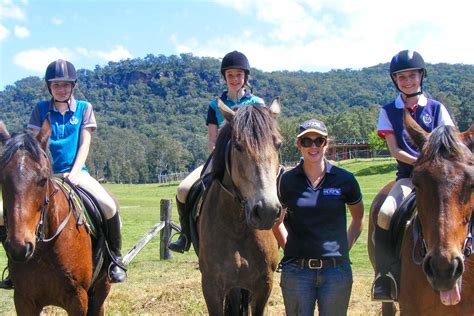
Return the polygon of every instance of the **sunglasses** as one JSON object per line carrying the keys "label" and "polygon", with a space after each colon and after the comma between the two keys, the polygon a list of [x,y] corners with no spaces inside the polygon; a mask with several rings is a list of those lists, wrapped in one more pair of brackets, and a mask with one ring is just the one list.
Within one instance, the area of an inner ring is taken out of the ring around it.
{"label": "sunglasses", "polygon": [[327,141],[327,138],[325,137],[317,137],[316,139],[312,139],[307,137],[303,137],[305,138],[300,139],[300,143],[302,147],[308,148],[312,146],[313,143],[316,147],[321,147],[325,145]]}

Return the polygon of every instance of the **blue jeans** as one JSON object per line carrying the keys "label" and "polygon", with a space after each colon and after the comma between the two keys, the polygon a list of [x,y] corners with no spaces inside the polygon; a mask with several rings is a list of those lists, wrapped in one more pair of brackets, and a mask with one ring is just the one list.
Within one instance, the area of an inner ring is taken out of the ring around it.
{"label": "blue jeans", "polygon": [[314,315],[315,305],[318,301],[318,311],[321,316],[327,315],[329,316],[346,315],[350,298],[353,280],[351,267],[349,262],[344,262],[334,267],[328,267],[320,269],[313,269],[305,268],[291,262],[282,265],[281,286],[284,300],[285,310],[287,315]]}

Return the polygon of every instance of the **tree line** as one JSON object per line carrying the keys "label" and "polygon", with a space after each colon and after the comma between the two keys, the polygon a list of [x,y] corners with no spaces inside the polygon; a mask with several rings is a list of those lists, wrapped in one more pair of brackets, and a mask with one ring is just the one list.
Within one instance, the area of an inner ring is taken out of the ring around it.
{"label": "tree line", "polygon": [[[219,73],[220,60],[184,54],[177,56],[149,55],[145,57],[109,63],[105,66],[96,66],[94,70],[78,69],[78,84],[75,94],[76,98],[92,102],[95,111],[98,127],[93,139],[87,165],[93,176],[115,182],[132,183],[156,182],[160,174],[189,171],[205,161],[207,157],[207,132],[205,121],[209,101],[222,93],[225,84]],[[388,74],[388,63],[356,70],[347,69],[324,72],[284,71],[266,72],[252,68],[250,80],[254,93],[269,102],[276,96],[280,96],[283,106],[279,121],[281,131],[285,139],[281,151],[282,161],[295,161],[299,157],[294,145],[296,131],[300,122],[310,118],[317,118],[326,122],[332,139],[349,138],[370,138],[376,147],[381,145],[374,134],[380,106],[392,100],[397,95]],[[474,66],[458,64],[427,64],[428,76],[424,83],[424,88],[430,96],[443,102],[448,108],[460,130],[464,130],[472,124],[474,113]],[[39,100],[48,99],[49,95],[41,77],[28,77],[20,80],[0,91],[0,119],[5,121],[10,130],[25,128],[33,107]]]}

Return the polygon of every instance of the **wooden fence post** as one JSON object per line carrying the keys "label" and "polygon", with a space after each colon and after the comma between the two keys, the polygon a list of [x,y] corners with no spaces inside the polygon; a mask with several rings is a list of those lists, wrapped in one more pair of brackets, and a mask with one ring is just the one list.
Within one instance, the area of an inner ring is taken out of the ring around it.
{"label": "wooden fence post", "polygon": [[169,249],[168,250],[168,245],[170,240],[171,232],[171,227],[170,222],[171,224],[172,204],[172,200],[168,199],[162,199],[160,202],[160,221],[165,223],[164,228],[160,232],[160,260],[165,260],[173,258]]}

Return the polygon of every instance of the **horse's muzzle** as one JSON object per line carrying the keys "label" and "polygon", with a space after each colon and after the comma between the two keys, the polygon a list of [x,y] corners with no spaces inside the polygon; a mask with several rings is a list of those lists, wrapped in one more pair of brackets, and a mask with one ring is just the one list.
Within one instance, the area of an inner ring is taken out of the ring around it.
{"label": "horse's muzzle", "polygon": [[24,262],[28,260],[32,257],[34,250],[34,244],[31,242],[26,242],[22,245],[18,243],[12,242],[11,240],[7,239],[5,242],[5,249],[8,256],[11,260],[18,262]]}
{"label": "horse's muzzle", "polygon": [[449,290],[453,288],[458,280],[462,275],[464,271],[464,263],[462,257],[458,256],[449,261],[444,258],[439,258],[432,256],[427,256],[423,263],[423,269],[430,283],[434,290],[441,291]]}
{"label": "horse's muzzle", "polygon": [[267,230],[272,228],[280,216],[282,209],[281,205],[279,202],[274,205],[270,205],[261,200],[260,199],[253,207],[250,211],[250,213],[247,219],[249,225],[256,229]]}

